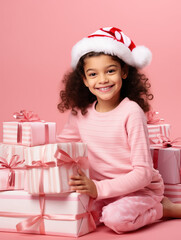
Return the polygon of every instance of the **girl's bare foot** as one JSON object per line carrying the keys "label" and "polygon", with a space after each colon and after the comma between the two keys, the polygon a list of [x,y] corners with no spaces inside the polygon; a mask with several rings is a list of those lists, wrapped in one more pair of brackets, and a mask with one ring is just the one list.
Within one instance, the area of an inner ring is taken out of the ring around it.
{"label": "girl's bare foot", "polygon": [[164,197],[161,203],[162,203],[163,207],[163,217],[170,218],[181,218],[181,204],[177,203],[179,204],[171,202],[167,197]]}

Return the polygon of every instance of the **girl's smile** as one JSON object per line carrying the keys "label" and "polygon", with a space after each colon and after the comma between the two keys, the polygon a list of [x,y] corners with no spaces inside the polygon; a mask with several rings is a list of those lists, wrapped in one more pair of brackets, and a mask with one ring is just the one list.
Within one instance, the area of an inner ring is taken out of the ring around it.
{"label": "girl's smile", "polygon": [[98,103],[97,104],[97,110],[102,111],[102,112],[111,110],[117,106],[120,102],[120,92],[122,85],[122,78],[125,77],[125,70],[121,68],[121,66],[119,62],[113,59],[114,58],[108,55],[103,54],[98,56],[93,56],[85,59],[84,71],[85,73],[84,83],[89,89],[97,98]]}
{"label": "girl's smile", "polygon": [[111,90],[114,85],[110,85],[108,86],[101,87],[99,88],[95,88],[101,92],[107,92]]}

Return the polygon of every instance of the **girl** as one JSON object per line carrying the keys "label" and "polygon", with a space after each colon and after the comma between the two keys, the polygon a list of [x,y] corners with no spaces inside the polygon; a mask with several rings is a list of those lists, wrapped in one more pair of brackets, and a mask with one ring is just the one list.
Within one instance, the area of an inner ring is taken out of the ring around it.
{"label": "girl", "polygon": [[90,179],[79,169],[79,176],[71,176],[70,183],[71,189],[77,192],[86,194],[95,199],[95,207],[101,212],[100,221],[119,234],[137,229],[143,226],[154,222],[163,217],[181,217],[181,205],[171,203],[168,199],[163,197],[164,189],[163,181],[158,171],[153,168],[152,160],[150,155],[148,134],[146,121],[144,112],[148,111],[150,107],[148,101],[153,98],[152,94],[148,91],[150,86],[145,75],[138,72],[138,68],[142,68],[151,62],[151,53],[145,46],[136,46],[119,28],[102,28],[94,33],[78,42],[72,49],[72,65],[73,71],[64,77],[65,89],[60,92],[61,101],[58,106],[59,110],[63,112],[68,109],[72,109],[68,121],[58,139],[58,141],[81,141],[87,143],[88,149],[88,156],[90,163]]}

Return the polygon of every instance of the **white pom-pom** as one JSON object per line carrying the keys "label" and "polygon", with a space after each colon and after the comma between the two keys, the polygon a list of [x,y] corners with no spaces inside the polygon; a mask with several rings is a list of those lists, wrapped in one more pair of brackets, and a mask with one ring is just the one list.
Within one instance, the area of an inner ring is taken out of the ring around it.
{"label": "white pom-pom", "polygon": [[135,66],[139,68],[142,68],[150,63],[152,58],[152,54],[150,50],[144,46],[138,46],[132,50],[132,54],[134,62],[135,62]]}

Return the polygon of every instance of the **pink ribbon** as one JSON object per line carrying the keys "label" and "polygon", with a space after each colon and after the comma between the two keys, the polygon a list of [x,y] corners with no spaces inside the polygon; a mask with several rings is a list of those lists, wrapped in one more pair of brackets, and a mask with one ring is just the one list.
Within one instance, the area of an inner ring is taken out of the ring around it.
{"label": "pink ribbon", "polygon": [[153,165],[156,170],[158,167],[158,159],[159,149],[153,149]]}
{"label": "pink ribbon", "polygon": [[[29,169],[34,168],[41,168],[41,172],[39,184],[39,194],[42,195],[44,194],[44,189],[43,176],[44,172],[43,170],[44,168],[55,167],[56,165],[56,163],[54,161],[44,162],[41,160],[37,161],[32,161],[32,165],[27,165],[25,166]],[[45,153],[44,154],[45,156]]]}
{"label": "pink ribbon", "polygon": [[26,167],[30,169],[31,168],[44,168],[55,167],[56,165],[57,164],[53,161],[45,162],[47,163],[40,161],[42,160],[37,160],[39,161],[32,161],[32,164],[30,165],[26,165]]}
{"label": "pink ribbon", "polygon": [[160,144],[156,144],[150,145],[156,149],[153,149],[153,162],[154,168],[156,168],[157,170],[158,166],[158,157],[159,149],[162,148],[168,148],[170,147],[181,148],[181,145],[175,145],[175,143],[180,142],[181,142],[181,138],[177,138],[172,141],[168,138],[160,134],[159,133],[158,138],[160,142]]}
{"label": "pink ribbon", "polygon": [[70,157],[71,156],[64,151],[60,149],[57,149],[57,150],[54,156],[57,160],[57,166],[61,166],[65,164],[70,164],[77,165],[75,166],[85,169],[89,168],[88,167],[88,159],[87,157],[83,157],[79,156],[74,158]]}
{"label": "pink ribbon", "polygon": [[95,219],[96,220],[98,219],[98,215],[96,211],[91,211],[92,207],[94,201],[92,197],[91,199],[90,197],[88,206],[87,211],[85,214],[85,215],[88,214],[88,222],[89,226],[88,224],[89,230],[90,232],[96,229]]}
{"label": "pink ribbon", "polygon": [[[35,224],[39,222],[39,230],[40,234],[45,234],[45,228],[43,219],[46,217],[44,214],[45,208],[45,197],[43,196],[39,196],[40,209],[41,211],[39,215],[35,215],[31,216],[25,220],[17,224],[16,227],[17,231],[22,232],[26,230]],[[48,215],[46,216],[48,217]]]}
{"label": "pink ribbon", "polygon": [[6,168],[11,170],[10,171],[8,178],[8,185],[14,187],[15,185],[15,173],[13,169],[21,169],[17,167],[22,164],[23,164],[25,160],[17,161],[19,160],[19,156],[17,155],[13,155],[11,158],[9,164],[8,161],[4,158],[0,157],[0,164],[2,168]]}
{"label": "pink ribbon", "polygon": [[158,117],[159,112],[154,111],[150,110],[150,111],[146,113],[147,121],[148,124],[156,124],[161,123],[165,120],[163,119]]}
{"label": "pink ribbon", "polygon": [[181,142],[181,138],[177,138],[171,141],[169,138],[160,134],[158,134],[157,137],[160,143],[161,144],[156,144],[151,140],[149,140],[153,143],[152,146],[164,148],[175,147],[181,148],[181,145],[177,145],[174,143],[178,143]]}
{"label": "pink ribbon", "polygon": [[38,115],[33,113],[33,111],[20,110],[22,111],[18,112],[15,112],[13,115],[14,118],[19,120],[21,122],[34,122],[41,121]]}
{"label": "pink ribbon", "polygon": [[27,214],[15,213],[11,215],[11,213],[1,212],[0,211],[0,216],[10,216],[8,215],[15,217],[28,217],[27,219],[21,222],[16,225],[17,231],[22,232],[26,231],[27,230],[33,226],[33,225],[38,224],[40,234],[45,234],[45,230],[44,219],[53,220],[72,221],[78,220],[88,216],[88,223],[89,231],[93,231],[96,227],[96,226],[92,212],[91,213],[92,203],[93,199],[90,199],[88,206],[88,207],[85,213],[73,215],[74,214],[63,214],[59,215],[45,214],[45,196],[41,196],[39,197],[40,209],[40,214],[36,215],[31,214]]}
{"label": "pink ribbon", "polygon": [[45,144],[48,144],[49,142],[49,133],[48,129],[49,127],[47,123],[43,120],[40,120],[39,116],[37,116],[39,115],[32,112],[34,111],[30,111],[22,110],[19,112],[15,112],[13,115],[14,118],[18,120],[19,120],[17,132],[17,143],[22,143],[22,122],[41,122],[45,124]]}

